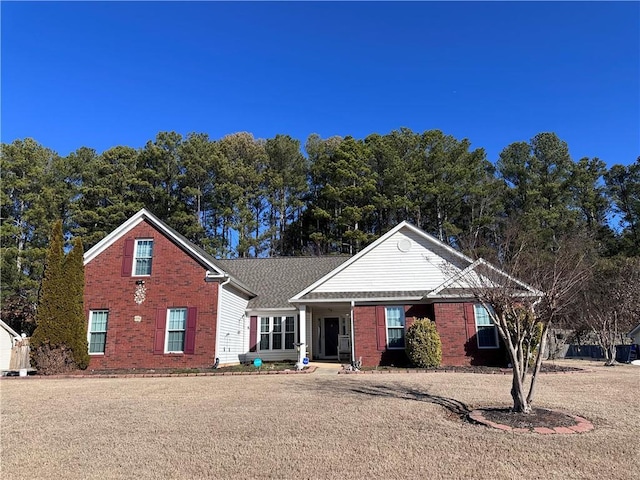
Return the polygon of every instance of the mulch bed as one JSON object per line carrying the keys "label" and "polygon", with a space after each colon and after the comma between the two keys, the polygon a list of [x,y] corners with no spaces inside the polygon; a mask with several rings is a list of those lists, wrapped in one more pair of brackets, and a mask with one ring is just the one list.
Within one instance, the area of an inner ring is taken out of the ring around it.
{"label": "mulch bed", "polygon": [[[491,374],[512,374],[512,369],[505,367],[497,367],[474,365],[468,365],[464,366],[443,366],[432,368],[398,367],[390,366],[364,368],[357,372],[344,371],[340,373],[358,373],[362,372],[366,373],[403,372],[423,372],[466,373]],[[540,373],[567,373],[584,371],[584,369],[576,367],[558,365],[553,363],[543,363],[541,367]]]}
{"label": "mulch bed", "polygon": [[579,416],[566,414],[562,412],[539,408],[534,408],[531,413],[527,414],[511,412],[509,408],[498,407],[494,408],[486,408],[473,410],[468,415],[469,420],[483,425],[492,428],[508,432],[521,433],[533,433],[546,435],[551,434],[577,434],[589,432],[594,429],[594,425],[588,420]]}
{"label": "mulch bed", "polygon": [[499,409],[484,409],[483,414],[484,418],[492,422],[503,425],[507,425],[513,428],[523,428],[532,429],[536,427],[545,427],[549,428],[574,426],[577,422],[574,418],[566,414],[541,408],[534,408],[530,414],[512,412],[507,408]]}

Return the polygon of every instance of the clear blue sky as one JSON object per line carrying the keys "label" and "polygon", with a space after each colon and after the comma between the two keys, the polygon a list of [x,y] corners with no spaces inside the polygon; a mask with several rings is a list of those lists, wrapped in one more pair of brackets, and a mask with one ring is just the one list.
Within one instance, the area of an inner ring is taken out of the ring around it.
{"label": "clear blue sky", "polygon": [[1,142],[31,137],[64,156],[83,145],[101,151],[116,145],[142,146],[160,131],[204,132],[217,139],[232,132],[247,131],[262,139],[286,133],[304,143],[309,134],[364,137],[372,133],[385,134],[404,125],[417,132],[437,128],[460,139],[468,138],[474,147],[485,147],[489,160],[496,160],[500,151],[514,141],[527,141],[538,132],[553,131],[568,143],[573,158],[598,157],[610,164],[632,164],[640,153],[640,2],[513,2],[306,3],[130,2],[10,2],[2,1]]}

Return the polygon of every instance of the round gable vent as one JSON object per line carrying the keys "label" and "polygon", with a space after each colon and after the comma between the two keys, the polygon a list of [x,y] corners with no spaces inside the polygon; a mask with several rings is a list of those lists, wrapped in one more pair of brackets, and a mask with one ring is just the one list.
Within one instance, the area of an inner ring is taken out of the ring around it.
{"label": "round gable vent", "polygon": [[411,240],[407,239],[408,238],[404,238],[397,241],[397,248],[402,252],[408,252],[411,248],[412,245]]}

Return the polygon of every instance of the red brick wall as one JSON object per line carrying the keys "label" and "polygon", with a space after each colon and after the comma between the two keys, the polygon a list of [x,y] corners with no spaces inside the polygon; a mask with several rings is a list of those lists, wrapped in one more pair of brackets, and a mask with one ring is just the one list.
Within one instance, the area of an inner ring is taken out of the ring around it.
{"label": "red brick wall", "polygon": [[502,366],[506,364],[506,353],[503,348],[493,349],[478,349],[477,342],[475,320],[473,309],[473,303],[435,303],[434,308],[434,317],[437,329],[441,337],[443,358],[442,365],[489,365]]}
{"label": "red brick wall", "polygon": [[[407,361],[405,350],[378,350],[376,324],[376,306],[356,306],[354,309],[354,329],[355,341],[354,343],[356,360],[362,356],[362,366],[369,366],[388,365],[392,364],[398,366],[406,365]],[[409,328],[417,318],[431,317],[433,313],[430,305],[419,304],[421,305],[409,305],[405,306],[405,320],[406,328]]]}
{"label": "red brick wall", "polygon": [[434,318],[438,332],[440,336],[442,344],[442,365],[470,365],[470,359],[466,353],[466,349],[469,344],[469,340],[475,333],[475,320],[473,317],[469,319],[465,317],[465,304],[457,303],[439,303],[434,305]]}
{"label": "red brick wall", "polygon": [[[442,342],[442,364],[447,366],[468,365],[503,365],[505,361],[505,353],[503,349],[478,349],[476,336],[475,321],[473,314],[473,303],[438,303],[431,305],[418,304],[405,306],[406,327],[409,328],[415,319],[428,317],[434,320]],[[361,357],[363,366],[393,365],[402,365],[407,363],[406,355],[404,350],[379,350],[377,345],[376,316],[376,306],[355,306],[354,313],[355,354],[356,358]]]}
{"label": "red brick wall", "polygon": [[[204,367],[213,365],[215,359],[215,339],[217,312],[218,282],[204,282],[206,270],[150,224],[142,222],[85,266],[85,314],[88,321],[90,310],[109,309],[105,355],[91,355],[89,369],[99,370],[125,368],[138,368],[143,369],[160,368]],[[156,321],[156,308],[167,309],[173,307],[197,307],[197,317],[194,354],[154,354],[153,350]],[[125,238],[154,238],[152,271],[150,277],[121,277]],[[136,280],[145,280],[146,299],[140,306],[135,303]],[[141,316],[141,322],[134,322],[135,316]]]}

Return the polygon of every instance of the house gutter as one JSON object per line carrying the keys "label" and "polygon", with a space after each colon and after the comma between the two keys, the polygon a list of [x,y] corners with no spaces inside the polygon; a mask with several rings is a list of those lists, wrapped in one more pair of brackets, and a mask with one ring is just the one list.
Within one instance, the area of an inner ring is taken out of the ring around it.
{"label": "house gutter", "polygon": [[219,346],[220,340],[220,315],[222,303],[222,299],[223,287],[231,281],[231,277],[227,274],[225,274],[219,278],[224,279],[220,284],[219,282],[216,316],[216,323],[215,346],[215,364],[218,365],[220,364]]}
{"label": "house gutter", "polygon": [[354,314],[355,302],[353,299],[350,303],[350,318],[351,348],[351,365],[354,365],[356,360],[355,357],[355,346],[354,323]]}
{"label": "house gutter", "polygon": [[222,274],[217,274],[209,270],[207,270],[205,274],[205,282],[213,282],[229,278],[233,282],[234,286],[247,295],[252,298],[256,297],[258,295],[251,290],[245,285],[241,282],[226,272],[220,273]]}

